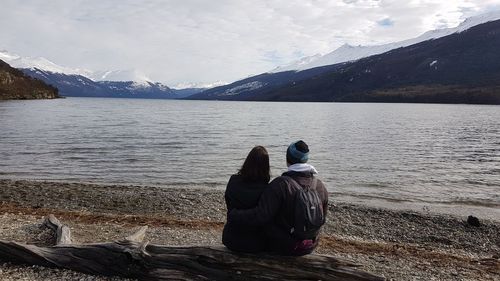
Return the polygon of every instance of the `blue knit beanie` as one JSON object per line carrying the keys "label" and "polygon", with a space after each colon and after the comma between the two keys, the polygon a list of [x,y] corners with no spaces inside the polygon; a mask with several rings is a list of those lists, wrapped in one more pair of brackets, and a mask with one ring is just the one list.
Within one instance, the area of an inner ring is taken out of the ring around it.
{"label": "blue knit beanie", "polygon": [[[305,163],[308,161],[309,157],[309,150],[307,144],[301,140],[300,140],[290,144],[287,150],[287,160],[291,163],[289,164],[301,163]],[[300,150],[296,147],[298,143],[300,147],[301,145],[301,150]]]}

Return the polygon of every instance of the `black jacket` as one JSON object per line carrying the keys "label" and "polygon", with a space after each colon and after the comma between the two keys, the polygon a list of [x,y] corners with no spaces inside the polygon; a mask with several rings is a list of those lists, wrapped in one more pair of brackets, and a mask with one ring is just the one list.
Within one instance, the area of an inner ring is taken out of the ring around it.
{"label": "black jacket", "polygon": [[[265,250],[267,242],[264,236],[263,226],[261,226],[238,224],[227,222],[224,227],[222,238],[223,244],[231,250],[245,252],[259,252]],[[256,207],[262,194],[268,187],[268,183],[257,183],[244,181],[240,175],[233,175],[228,182],[225,193],[225,199],[228,213],[234,209],[248,209]]]}
{"label": "black jacket", "polygon": [[[298,241],[290,235],[290,227],[293,223],[294,209],[295,206],[294,201],[296,189],[288,180],[283,177],[279,177],[270,182],[270,188],[266,189],[262,195],[257,207],[252,209],[242,210],[235,209],[229,212],[228,217],[229,223],[251,225],[271,225],[265,229],[271,247],[275,246],[273,250],[286,254]],[[312,173],[286,172],[282,175],[292,177],[301,187],[310,187],[314,176]],[[326,213],[328,209],[328,193],[323,183],[317,179],[316,189],[323,204],[324,215],[326,218]]]}

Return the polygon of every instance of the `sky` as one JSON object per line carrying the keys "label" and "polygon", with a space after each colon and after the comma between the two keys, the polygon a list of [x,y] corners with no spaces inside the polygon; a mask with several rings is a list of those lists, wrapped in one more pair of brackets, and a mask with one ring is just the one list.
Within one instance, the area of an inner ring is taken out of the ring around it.
{"label": "sky", "polygon": [[92,71],[123,70],[135,73],[137,77],[165,83],[170,86],[188,86],[192,83],[207,84],[219,81],[229,82],[268,71],[306,56],[327,53],[346,43],[354,45],[369,45],[387,43],[416,37],[428,30],[456,26],[466,18],[500,8],[500,0],[246,0],[84,0],[0,0],[0,49],[23,56],[44,57],[62,66],[87,69]]}

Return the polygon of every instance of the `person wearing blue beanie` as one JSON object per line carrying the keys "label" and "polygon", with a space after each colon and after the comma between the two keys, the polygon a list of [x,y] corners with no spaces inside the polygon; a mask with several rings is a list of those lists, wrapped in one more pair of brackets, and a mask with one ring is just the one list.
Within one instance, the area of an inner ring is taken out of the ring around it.
{"label": "person wearing blue beanie", "polygon": [[287,150],[286,155],[287,163],[291,165],[298,163],[306,163],[309,159],[309,147],[304,141],[300,140],[290,144]]}

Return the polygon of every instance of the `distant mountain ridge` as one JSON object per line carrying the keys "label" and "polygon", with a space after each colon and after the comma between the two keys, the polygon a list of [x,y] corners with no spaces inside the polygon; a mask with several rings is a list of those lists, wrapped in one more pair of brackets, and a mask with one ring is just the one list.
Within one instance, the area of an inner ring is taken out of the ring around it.
{"label": "distant mountain ridge", "polygon": [[172,89],[160,83],[156,83],[144,81],[140,82],[128,81],[94,81],[82,75],[71,75],[60,73],[56,73],[35,68],[20,69],[26,74],[43,81],[58,88],[62,96],[73,97],[101,97],[136,98],[159,99],[177,99],[182,98],[200,92],[204,89],[184,89],[180,90]]}
{"label": "distant mountain ridge", "polygon": [[13,67],[20,69],[31,69],[33,70],[38,69],[47,72],[71,75],[77,75],[86,77],[94,81],[134,81],[141,82],[150,81],[144,75],[135,70],[117,70],[95,71],[79,68],[72,68],[59,65],[43,57],[25,57],[3,50],[0,53],[0,58],[11,65]]}
{"label": "distant mountain ridge", "polygon": [[48,85],[37,79],[32,78],[26,75],[22,72],[12,67],[1,59],[0,61],[0,100],[13,99],[53,99],[59,97],[58,90],[54,87]]}
{"label": "distant mountain ridge", "polygon": [[300,71],[317,67],[352,61],[371,56],[384,53],[398,48],[405,47],[429,40],[441,38],[455,33],[459,33],[478,25],[500,19],[500,11],[492,11],[492,12],[472,17],[467,19],[458,26],[453,28],[448,28],[429,31],[415,38],[397,42],[379,45],[365,46],[354,46],[349,44],[345,44],[330,53],[323,55],[317,54],[313,56],[303,58],[284,66],[278,67],[269,72],[273,73],[287,71]]}
{"label": "distant mountain ridge", "polygon": [[354,61],[309,69],[302,71],[292,71],[263,74],[238,81],[229,85],[208,90],[188,98],[191,99],[252,100],[267,101],[343,101],[370,102],[416,102],[500,104],[500,31],[500,19],[477,25],[444,37],[425,41],[412,45]]}
{"label": "distant mountain ridge", "polygon": [[[109,71],[90,73],[86,70],[66,68],[55,64],[43,58],[25,58],[0,50],[0,57],[16,64],[25,74],[42,80],[60,89],[60,93],[65,96],[179,99],[180,98],[214,100],[333,101],[422,102],[467,103],[497,103],[497,88],[498,49],[495,25],[500,19],[500,10],[486,14],[468,19],[457,27],[427,32],[416,38],[394,43],[376,46],[353,46],[346,44],[324,56],[318,55],[304,58],[294,64],[275,69],[276,72],[265,73],[213,88],[173,89],[160,83],[154,83],[134,71]],[[98,81],[105,78],[140,77],[139,81]],[[484,45],[473,45],[466,40],[481,41]]]}
{"label": "distant mountain ridge", "polygon": [[255,96],[262,92],[268,91],[272,89],[277,88],[300,81],[317,76],[327,71],[339,69],[342,65],[341,64],[310,69],[298,72],[294,71],[290,71],[274,73],[265,73],[237,81],[230,84],[209,89],[197,94],[192,95],[187,97],[187,99],[218,100],[253,100]]}
{"label": "distant mountain ridge", "polygon": [[0,51],[0,58],[5,60],[28,75],[43,81],[58,88],[62,96],[79,97],[111,97],[134,98],[169,99],[178,99],[201,92],[206,88],[195,88],[173,89],[161,83],[156,82],[152,82],[143,75],[134,70],[108,71],[100,71],[94,72],[83,69],[74,69],[58,65],[42,57],[24,57],[4,51]]}

